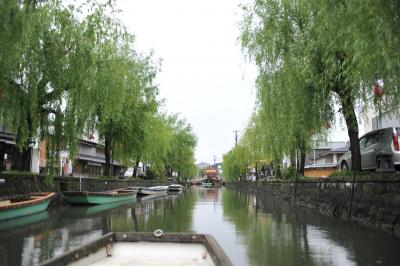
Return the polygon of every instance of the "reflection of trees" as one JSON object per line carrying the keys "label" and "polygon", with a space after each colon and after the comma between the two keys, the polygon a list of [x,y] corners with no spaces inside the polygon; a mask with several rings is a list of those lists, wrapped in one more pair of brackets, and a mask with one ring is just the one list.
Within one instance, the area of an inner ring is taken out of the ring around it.
{"label": "reflection of trees", "polygon": [[254,265],[313,265],[315,264],[311,259],[306,243],[306,236],[304,236],[304,230],[293,221],[287,221],[292,219],[296,219],[295,215],[289,216],[283,214],[277,210],[272,215],[256,211],[266,203],[261,201],[254,197],[243,194],[237,191],[226,189],[223,194],[223,201],[224,215],[230,219],[235,224],[237,232],[242,236],[246,244],[249,261]]}
{"label": "reflection of trees", "polygon": [[252,265],[349,265],[353,264],[360,265],[374,265],[379,261],[384,265],[398,265],[398,253],[400,249],[400,242],[395,237],[376,230],[367,229],[357,226],[350,226],[345,222],[336,220],[331,217],[326,217],[316,214],[313,210],[303,209],[297,211],[289,204],[280,200],[274,200],[269,197],[261,196],[257,197],[233,190],[225,189],[223,196],[224,215],[234,223],[238,232],[246,243],[249,260]]}
{"label": "reflection of trees", "polygon": [[113,231],[153,231],[160,228],[165,231],[172,232],[184,232],[191,231],[192,227],[192,221],[193,211],[196,200],[196,194],[192,192],[188,191],[182,196],[172,197],[170,196],[146,201],[136,205],[136,207],[128,210],[122,209],[123,212],[118,215],[113,215],[111,223]]}
{"label": "reflection of trees", "polygon": [[157,205],[154,211],[145,216],[138,217],[139,228],[143,231],[152,231],[156,229],[160,228],[166,231],[173,232],[183,232],[190,231],[192,227],[192,219],[194,206],[196,201],[196,194],[190,191],[186,193],[184,197],[179,197],[171,198],[167,200],[163,200],[157,201]]}

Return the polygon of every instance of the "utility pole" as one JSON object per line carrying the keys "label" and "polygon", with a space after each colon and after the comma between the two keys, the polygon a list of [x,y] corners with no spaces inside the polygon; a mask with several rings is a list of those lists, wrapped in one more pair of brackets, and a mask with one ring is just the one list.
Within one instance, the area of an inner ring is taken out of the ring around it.
{"label": "utility pole", "polygon": [[217,156],[213,155],[213,159],[214,165],[213,163],[214,167],[216,163],[216,157]]}
{"label": "utility pole", "polygon": [[240,131],[237,130],[232,131],[235,133],[235,147],[237,145],[238,139],[238,132]]}

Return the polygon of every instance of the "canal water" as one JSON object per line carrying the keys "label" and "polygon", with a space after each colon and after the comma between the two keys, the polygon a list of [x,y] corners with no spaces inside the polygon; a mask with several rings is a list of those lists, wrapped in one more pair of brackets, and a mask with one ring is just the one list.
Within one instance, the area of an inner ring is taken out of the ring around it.
{"label": "canal water", "polygon": [[288,203],[261,195],[249,194],[226,188],[216,189],[195,188],[187,191],[180,195],[172,195],[156,198],[146,198],[141,201],[107,206],[103,205],[88,207],[64,207],[60,209],[54,209],[38,214],[0,224],[0,265],[36,265],[45,260],[64,253],[111,231],[153,231],[160,228],[167,232],[193,232],[210,234],[214,236],[235,265],[381,265],[400,265],[400,240],[389,234],[375,230],[353,226],[330,217],[323,217],[310,210],[294,208]]}

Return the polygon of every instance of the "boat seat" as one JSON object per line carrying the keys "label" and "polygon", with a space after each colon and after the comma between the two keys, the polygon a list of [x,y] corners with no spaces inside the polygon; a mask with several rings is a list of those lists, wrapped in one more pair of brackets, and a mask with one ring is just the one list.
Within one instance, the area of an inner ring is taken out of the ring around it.
{"label": "boat seat", "polygon": [[36,199],[43,198],[43,196],[30,196],[31,199]]}
{"label": "boat seat", "polygon": [[0,206],[7,206],[11,204],[11,201],[9,200],[1,200],[0,202]]}

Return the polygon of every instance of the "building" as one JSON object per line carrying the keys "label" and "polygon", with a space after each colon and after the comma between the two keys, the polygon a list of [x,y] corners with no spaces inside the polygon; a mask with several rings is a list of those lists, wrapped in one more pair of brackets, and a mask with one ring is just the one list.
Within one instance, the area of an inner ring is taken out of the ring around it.
{"label": "building", "polygon": [[340,157],[349,150],[349,149],[345,142],[325,142],[315,147],[306,157],[306,161],[304,175],[308,177],[326,177],[339,170],[337,165]]}
{"label": "building", "polygon": [[394,109],[396,110],[386,112],[379,115],[379,112],[374,110],[375,109],[369,109],[366,114],[366,116],[364,119],[364,131],[365,133],[369,132],[373,130],[390,127],[400,127],[400,109]]}
{"label": "building", "polygon": [[[69,157],[69,153],[66,151],[62,151],[60,154],[60,175],[70,176],[69,175],[80,177],[95,177],[104,175],[106,161],[105,160],[104,145],[100,142],[98,134],[90,134],[89,136],[84,138],[79,141],[78,148],[77,156],[73,160]],[[112,166],[111,167],[110,175],[115,176],[120,176],[123,172],[124,167],[116,160],[111,162]]]}
{"label": "building", "polygon": [[20,151],[16,145],[16,136],[5,127],[0,120],[0,170],[6,170],[17,169],[23,171],[29,171],[35,173],[39,173],[39,164],[38,166],[39,158],[39,148],[34,141],[31,142],[28,149],[24,151]]}
{"label": "building", "polygon": [[311,164],[326,163],[337,163],[340,156],[344,154],[344,153],[345,152],[341,153],[342,150],[348,150],[346,142],[342,141],[338,141],[336,142],[327,142],[317,143],[309,153],[307,153],[305,163],[307,165]]}
{"label": "building", "polygon": [[[33,173],[43,173],[47,164],[46,155],[46,140],[39,143],[32,141],[29,149],[22,153],[16,146],[16,136],[7,130],[0,121],[0,170],[6,170],[17,169],[23,171],[29,171]],[[80,140],[78,145],[78,153],[75,159],[70,159],[68,151],[60,151],[60,175],[84,177],[89,177],[100,176],[104,174],[105,164],[104,146],[100,142],[97,134]],[[114,176],[119,176],[122,172],[123,167],[118,161],[114,161],[111,170],[111,174]],[[20,161],[22,165],[17,165],[17,161]],[[16,158],[22,156],[22,158]]]}

